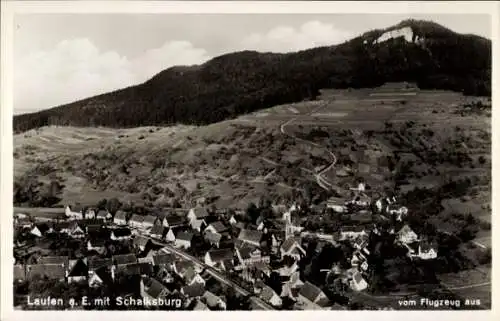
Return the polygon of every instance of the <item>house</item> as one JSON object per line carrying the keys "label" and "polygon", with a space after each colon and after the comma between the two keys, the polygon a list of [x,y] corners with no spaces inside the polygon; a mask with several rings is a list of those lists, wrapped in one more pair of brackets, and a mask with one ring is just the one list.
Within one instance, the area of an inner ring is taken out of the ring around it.
{"label": "house", "polygon": [[205,292],[202,297],[208,307],[213,310],[226,310],[227,306],[226,302],[220,297],[216,295],[209,291],[205,291]]}
{"label": "house", "polygon": [[359,271],[354,272],[354,273],[350,282],[350,287],[355,291],[361,291],[365,290],[368,286],[367,282],[365,280]]}
{"label": "house", "polygon": [[291,219],[285,227],[286,229],[286,235],[290,235],[290,236],[303,231],[305,227],[301,226],[300,218],[295,216],[291,218]]}
{"label": "house", "polygon": [[52,227],[51,225],[53,231],[60,234],[69,234],[69,228],[71,224],[71,222],[67,221],[64,221],[60,222],[56,222],[52,223]]}
{"label": "house", "polygon": [[176,237],[175,240],[175,246],[179,248],[182,248],[187,249],[191,247],[191,242],[193,238],[193,234],[189,232],[179,232]]}
{"label": "house", "polygon": [[69,230],[69,236],[71,236],[73,238],[84,238],[86,233],[86,228],[84,224],[82,222],[75,220],[70,223]]}
{"label": "house", "polygon": [[154,256],[156,251],[154,251],[150,249],[145,257],[143,252],[141,255],[141,257],[138,257],[138,262],[141,263],[146,263],[152,265],[153,265],[153,256]]}
{"label": "house", "polygon": [[157,280],[153,278],[147,277],[142,277],[141,280],[141,295],[143,298],[154,299],[164,298],[169,292],[167,288],[160,282]]}
{"label": "house", "polygon": [[65,208],[65,216],[71,219],[83,219],[83,206],[79,205],[81,204],[77,204],[72,206],[68,205]]}
{"label": "house", "polygon": [[340,237],[342,240],[349,239],[355,239],[364,235],[367,235],[367,233],[364,228],[365,227],[358,225],[354,225],[356,226],[345,226],[341,227],[340,233]]}
{"label": "house", "polygon": [[112,230],[111,231],[110,236],[111,240],[126,240],[131,238],[132,234],[130,229],[128,228],[116,228]]}
{"label": "house", "polygon": [[118,210],[115,214],[113,221],[116,225],[127,225],[127,215],[124,211],[120,210]]}
{"label": "house", "polygon": [[185,218],[179,215],[171,215],[163,218],[162,223],[164,227],[171,227],[169,228],[179,227],[185,225]]}
{"label": "house", "polygon": [[13,273],[13,280],[17,282],[22,282],[26,280],[26,269],[24,265],[19,264],[15,264],[14,266]]}
{"label": "house", "polygon": [[103,266],[94,270],[91,274],[89,270],[88,283],[88,284],[90,288],[96,288],[100,287],[104,285],[111,285],[113,282],[113,276],[110,269]]}
{"label": "house", "polygon": [[351,261],[351,265],[353,266],[357,266],[362,267],[363,264],[364,266],[363,270],[365,270],[368,268],[367,261],[368,261],[365,255],[360,251],[355,251],[352,256]]}
{"label": "house", "polygon": [[68,274],[68,282],[71,283],[76,283],[84,281],[86,281],[88,276],[88,267],[86,263],[86,259],[77,259],[76,262],[75,262],[71,264],[72,266]]}
{"label": "house", "polygon": [[87,219],[92,219],[96,218],[96,213],[95,209],[91,208],[89,208],[85,211],[84,218]]}
{"label": "house", "polygon": [[189,298],[199,298],[204,295],[205,289],[204,284],[200,284],[196,283],[195,284],[183,286],[181,289],[181,293],[185,296]]}
{"label": "house", "polygon": [[207,210],[203,207],[196,207],[189,210],[187,218],[192,229],[199,231],[201,231],[204,225],[206,225],[205,220],[209,215]]}
{"label": "house", "polygon": [[294,260],[299,260],[306,255],[306,251],[304,250],[300,244],[300,239],[296,237],[290,237],[284,241],[280,248],[280,252],[282,259],[286,256],[290,256],[294,258],[296,259]]}
{"label": "house", "polygon": [[260,231],[264,231],[266,229],[268,221],[267,223],[265,219],[261,214],[257,219],[256,222],[256,230]]}
{"label": "house", "polygon": [[210,224],[205,228],[204,233],[210,233],[222,235],[226,232],[228,231],[228,227],[226,227],[222,222],[218,221],[217,221]]}
{"label": "house", "polygon": [[264,276],[267,278],[269,278],[272,272],[273,272],[269,264],[270,263],[267,263],[262,261],[254,263],[252,267],[253,268],[254,268],[257,273],[258,271],[258,275],[256,275],[260,278],[263,278]]}
{"label": "house", "polygon": [[160,266],[162,267],[159,267],[156,274],[156,278],[160,280],[165,284],[174,283],[175,281],[175,279],[173,275],[171,270],[164,266]]}
{"label": "house", "polygon": [[379,213],[380,213],[386,208],[388,204],[385,198],[380,198],[375,202],[375,206],[378,212]]}
{"label": "house", "polygon": [[412,243],[418,240],[418,236],[408,225],[404,225],[397,233],[397,240],[402,243],[407,244]]}
{"label": "house", "polygon": [[216,250],[211,250],[207,252],[206,253],[204,259],[205,264],[206,264],[212,267],[215,267],[226,261],[233,261],[234,255],[232,250],[230,249],[220,249]]}
{"label": "house", "polygon": [[365,192],[365,187],[366,189],[365,183],[361,182],[357,184],[359,185],[358,186],[354,188],[349,188],[352,190],[359,192]]}
{"label": "house", "polygon": [[206,221],[202,219],[200,220],[194,219],[196,220],[191,221],[190,223],[190,227],[194,230],[199,232],[204,229],[204,228],[206,225]]}
{"label": "house", "polygon": [[42,237],[42,236],[52,232],[53,230],[48,224],[44,223],[38,223],[40,224],[35,224],[35,226],[31,229],[30,233],[38,237]]}
{"label": "house", "polygon": [[401,221],[407,216],[408,212],[408,208],[407,208],[403,206],[398,206],[394,204],[390,204],[386,206],[386,213],[387,213],[395,217],[397,221]]}
{"label": "house", "polygon": [[108,238],[110,237],[109,233],[107,229],[104,225],[100,224],[87,224],[89,225],[85,225],[85,230],[87,234],[91,234],[94,236],[98,235],[101,236]]}
{"label": "house", "polygon": [[232,225],[232,226],[236,224],[238,222],[233,214],[229,220],[230,225]]}
{"label": "house", "polygon": [[167,228],[161,225],[154,225],[149,232],[149,235],[154,238],[160,239],[164,238],[163,237],[166,233]]}
{"label": "house", "polygon": [[236,254],[239,262],[242,267],[246,267],[251,266],[259,262],[269,263],[271,258],[267,255],[263,255],[260,249],[254,246],[250,246],[247,244],[243,244],[245,245],[236,248]]}
{"label": "house", "polygon": [[188,267],[185,272],[184,271],[183,277],[187,285],[200,284],[205,285],[205,281],[195,269],[194,267]]}
{"label": "house", "polygon": [[339,213],[343,213],[347,211],[347,209],[344,203],[343,199],[337,198],[331,197],[333,198],[329,198],[327,201],[326,207],[332,209],[334,212]]}
{"label": "house", "polygon": [[280,276],[289,278],[291,275],[298,271],[299,267],[297,261],[295,261],[291,264],[285,264],[278,269],[278,272]]}
{"label": "house", "polygon": [[108,220],[112,218],[112,215],[106,210],[102,209],[98,211],[96,215],[96,218],[102,220]]}
{"label": "house", "polygon": [[329,302],[329,301],[325,293],[321,289],[309,282],[305,282],[303,286],[300,289],[297,300],[298,306],[306,310],[309,309],[320,309]]}
{"label": "house", "polygon": [[62,281],[64,281],[67,275],[67,271],[64,265],[58,264],[36,264],[32,265],[26,265],[26,279],[31,280],[36,277],[45,278]]}
{"label": "house", "polygon": [[143,227],[144,216],[136,214],[133,214],[128,222],[128,225],[132,228],[142,229]]}
{"label": "house", "polygon": [[207,232],[205,229],[204,234],[204,239],[213,246],[217,248],[219,248],[220,243],[222,236],[223,235],[215,233]]}
{"label": "house", "polygon": [[279,249],[281,244],[279,234],[277,237],[276,233],[271,233],[271,245],[273,253],[277,253]]}
{"label": "house", "polygon": [[113,261],[116,266],[122,266],[134,263],[138,262],[137,261],[137,257],[133,254],[122,254],[120,255],[114,255],[112,258]]}
{"label": "house", "polygon": [[210,310],[207,305],[202,302],[203,301],[197,300],[196,300],[194,305],[193,307],[193,311],[205,311]]}
{"label": "house", "polygon": [[24,213],[15,212],[14,214],[14,218],[17,219],[22,219],[29,218],[29,215]]}
{"label": "house", "polygon": [[101,254],[103,254],[106,248],[106,240],[101,238],[96,238],[98,239],[89,239],[87,242],[87,250],[90,251],[95,251]]}
{"label": "house", "polygon": [[367,247],[369,244],[369,239],[368,235],[361,235],[361,236],[355,239],[353,243],[353,246],[357,249],[361,251],[363,251],[367,254],[369,254],[369,249],[368,251]]}
{"label": "house", "polygon": [[70,265],[69,257],[67,256],[43,256],[38,260],[38,264],[60,265],[66,270],[68,270]]}
{"label": "house", "polygon": [[418,249],[418,255],[420,259],[425,260],[433,259],[437,258],[438,251],[437,248],[436,244],[434,244],[426,242],[421,242]]}
{"label": "house", "polygon": [[349,203],[359,206],[364,207],[369,206],[371,202],[371,198],[365,195],[366,194],[360,194],[362,195],[358,195]]}
{"label": "house", "polygon": [[97,256],[90,256],[92,257],[88,257],[87,262],[89,276],[90,276],[97,270],[101,268],[104,268],[110,270],[113,264],[113,263],[112,259],[108,258],[101,258]]}
{"label": "house", "polygon": [[243,242],[254,246],[259,247],[263,236],[263,233],[259,231],[254,230],[242,229],[239,234],[238,239]]}
{"label": "house", "polygon": [[190,268],[194,268],[197,272],[196,267],[192,261],[178,260],[174,262],[173,267],[173,272],[174,272],[183,279],[185,277],[185,275]]}
{"label": "house", "polygon": [[144,251],[149,244],[150,244],[151,240],[148,238],[140,235],[136,235],[133,240],[133,245],[141,251]]}
{"label": "house", "polygon": [[142,228],[146,230],[151,228],[156,225],[155,224],[157,220],[157,217],[152,215],[147,215],[143,217],[142,226]]}
{"label": "house", "polygon": [[191,224],[192,221],[198,220],[202,220],[208,217],[210,215],[205,207],[196,207],[190,209],[187,215],[188,220]]}
{"label": "house", "polygon": [[169,253],[167,254],[158,254],[153,256],[153,264],[154,266],[165,267],[169,269],[173,270],[174,263],[176,262],[176,258],[175,255]]}
{"label": "house", "polygon": [[116,273],[118,273],[122,275],[131,276],[148,275],[152,275],[154,271],[152,265],[148,263],[142,262],[135,262],[137,263],[132,263],[124,265],[117,266],[116,269]]}
{"label": "house", "polygon": [[25,228],[29,228],[29,229],[33,228],[33,221],[28,217],[23,217],[16,220],[16,226],[23,229]]}
{"label": "house", "polygon": [[263,300],[265,302],[270,304],[275,307],[280,307],[282,304],[282,300],[280,296],[270,287],[266,285],[262,288],[262,289],[259,295],[259,298]]}
{"label": "house", "polygon": [[169,229],[168,230],[165,235],[165,241],[170,242],[175,242],[176,238],[172,228],[167,228],[165,229]]}
{"label": "house", "polygon": [[235,268],[234,261],[233,259],[230,259],[222,261],[216,265],[216,269],[217,268],[222,271],[233,271]]}
{"label": "house", "polygon": [[280,295],[282,297],[288,297],[294,300],[296,300],[297,299],[300,288],[304,285],[304,283],[300,278],[300,273],[301,272],[297,271],[293,273],[292,273],[287,281],[282,284],[282,291]]}

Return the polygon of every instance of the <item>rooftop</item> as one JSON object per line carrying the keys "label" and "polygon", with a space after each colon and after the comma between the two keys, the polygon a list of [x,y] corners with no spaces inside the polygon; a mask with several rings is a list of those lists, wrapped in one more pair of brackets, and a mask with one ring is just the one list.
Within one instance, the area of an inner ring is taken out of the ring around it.
{"label": "rooftop", "polygon": [[192,239],[194,235],[192,234],[194,233],[187,232],[181,231],[183,232],[179,232],[176,237],[177,240],[182,240],[186,241],[191,242]]}
{"label": "rooftop", "polygon": [[132,222],[138,223],[142,223],[144,220],[144,216],[136,214],[133,214],[129,221]]}
{"label": "rooftop", "polygon": [[203,207],[196,207],[191,209],[197,219],[201,219],[207,217],[209,215],[207,209]]}
{"label": "rooftop", "polygon": [[262,232],[256,230],[252,230],[244,229],[240,231],[238,238],[239,239],[246,242],[255,243],[259,244],[262,238],[263,234]]}
{"label": "rooftop", "polygon": [[228,229],[222,222],[218,221],[215,222],[210,224],[209,226],[210,226],[218,233],[220,233],[226,231]]}
{"label": "rooftop", "polygon": [[133,254],[129,253],[131,254],[127,254],[117,255],[113,256],[113,261],[115,261],[117,265],[122,265],[126,264],[135,263],[137,262],[137,257]]}
{"label": "rooftop", "polygon": [[232,259],[234,255],[232,250],[230,249],[219,249],[217,250],[211,250],[206,253],[210,256],[210,257],[212,261],[217,262],[223,261],[225,260]]}
{"label": "rooftop", "polygon": [[309,282],[305,282],[301,289],[300,288],[299,294],[307,299],[312,302],[314,302],[320,294],[323,291],[316,286]]}
{"label": "rooftop", "polygon": [[170,254],[161,254],[153,256],[153,261],[155,266],[158,265],[165,265],[174,263],[176,260],[176,259],[175,255],[168,253]]}

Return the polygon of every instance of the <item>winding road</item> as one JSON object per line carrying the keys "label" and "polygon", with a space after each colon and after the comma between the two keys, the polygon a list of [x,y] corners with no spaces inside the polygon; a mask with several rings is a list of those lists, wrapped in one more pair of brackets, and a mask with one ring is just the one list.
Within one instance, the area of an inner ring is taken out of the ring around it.
{"label": "winding road", "polygon": [[[314,142],[303,139],[292,134],[286,132],[285,128],[292,123],[298,119],[298,117],[294,117],[280,125],[280,130],[282,134],[290,137],[295,139],[295,140],[303,142],[311,145],[315,147],[326,149],[329,154],[333,160],[331,164],[317,173],[307,169],[302,169],[313,174],[317,182],[320,187],[327,191],[331,191],[332,184],[325,178],[322,175],[328,171],[336,165],[337,159],[334,153],[324,146]],[[322,104],[310,112],[309,115],[312,115],[318,111],[326,106],[326,104]]]}

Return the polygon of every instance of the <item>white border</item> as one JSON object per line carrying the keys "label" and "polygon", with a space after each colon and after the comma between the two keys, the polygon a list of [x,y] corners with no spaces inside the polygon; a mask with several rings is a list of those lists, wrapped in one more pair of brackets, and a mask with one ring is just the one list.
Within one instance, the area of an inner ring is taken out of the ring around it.
{"label": "white border", "polygon": [[[324,14],[328,13],[407,14],[491,14],[493,47],[493,71],[492,88],[496,89],[500,83],[498,79],[500,51],[498,39],[500,28],[498,20],[500,6],[498,2],[484,1],[479,2],[466,1],[430,2],[417,1],[409,2],[357,1],[334,2],[316,1],[267,2],[261,1],[221,1],[215,2],[199,1],[44,1],[1,1],[1,106],[0,110],[1,152],[0,170],[1,212],[1,283],[1,320],[58,319],[69,319],[82,320],[109,317],[122,321],[144,317],[166,318],[166,314],[150,312],[108,312],[39,312],[13,311],[12,292],[12,186],[13,182],[12,93],[12,50],[13,14],[26,13],[179,13],[263,13],[274,14],[279,13],[300,14],[313,13]],[[380,311],[342,311],[300,312],[296,311],[278,312],[210,312],[210,317],[202,312],[168,312],[168,318],[193,319],[212,317],[222,320],[249,320],[257,318],[310,319],[336,318],[341,319],[371,320],[404,319],[408,321],[425,319],[456,320],[500,320],[496,306],[497,290],[493,287],[492,298],[493,306],[491,311],[432,312]],[[494,129],[492,133],[493,178],[500,177],[496,155],[500,137]],[[493,213],[497,212],[499,193],[496,180],[493,180],[492,205]],[[493,128],[499,128],[500,121],[494,111],[492,121]],[[494,90],[492,98],[494,106],[500,99],[498,91]],[[493,269],[492,281],[498,280],[499,269]],[[492,231],[498,224],[494,214],[492,220]],[[497,254],[493,251],[493,266],[497,266]],[[493,232],[492,239],[496,250],[497,238]]]}

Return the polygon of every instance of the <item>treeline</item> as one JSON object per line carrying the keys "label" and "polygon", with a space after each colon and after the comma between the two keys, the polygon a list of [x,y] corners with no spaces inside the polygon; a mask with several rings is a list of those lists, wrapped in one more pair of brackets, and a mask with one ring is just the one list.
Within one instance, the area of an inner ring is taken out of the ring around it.
{"label": "treeline", "polygon": [[391,40],[378,44],[371,43],[386,30],[375,30],[337,46],[323,47],[286,54],[260,53],[252,51],[237,52],[220,56],[198,66],[174,67],[161,72],[145,83],[39,112],[14,116],[14,131],[19,132],[43,126],[52,125],[127,127],[180,123],[191,124],[208,124],[280,104],[315,98],[321,88],[355,88],[380,86],[386,82],[405,81],[416,82],[420,88],[448,89],[472,95],[491,95],[491,41],[477,36],[457,34],[433,22],[407,20],[392,28],[411,26],[417,36],[426,40],[421,43],[408,43],[401,39]]}

